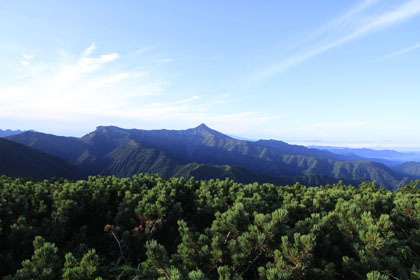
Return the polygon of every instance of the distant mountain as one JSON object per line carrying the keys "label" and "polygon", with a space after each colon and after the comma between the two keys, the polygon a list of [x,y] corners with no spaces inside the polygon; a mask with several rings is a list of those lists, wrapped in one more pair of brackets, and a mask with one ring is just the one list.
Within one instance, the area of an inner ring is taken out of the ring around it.
{"label": "distant mountain", "polygon": [[19,134],[23,132],[25,131],[17,130],[9,130],[11,129],[1,130],[0,128],[0,138],[9,136]]}
{"label": "distant mountain", "polygon": [[72,137],[56,136],[54,135],[31,131],[28,131],[23,133],[6,137],[6,139],[22,144],[26,146],[31,147],[49,154],[54,155],[63,159],[73,164],[75,164],[81,155],[87,147],[86,143],[80,140],[80,138]]}
{"label": "distant mountain", "polygon": [[400,152],[392,150],[376,150],[364,148],[356,149],[358,148],[348,148],[325,146],[310,146],[313,148],[325,150],[335,154],[347,156],[358,156],[366,159],[384,163],[389,166],[394,166],[399,164],[403,162],[414,161],[420,162],[420,153],[416,152]]}
{"label": "distant mountain", "polygon": [[313,157],[323,159],[330,159],[344,161],[362,161],[367,159],[356,155],[342,155],[333,153],[325,150],[310,148],[300,145],[294,145],[284,142],[276,140],[257,140],[256,144],[263,146],[281,153],[293,155],[301,155]]}
{"label": "distant mountain", "polygon": [[76,167],[71,165],[62,159],[56,157],[25,146],[5,139],[0,139],[0,174],[15,177],[30,177],[38,179],[45,179],[53,177],[74,179],[82,176]]}
{"label": "distant mountain", "polygon": [[228,174],[244,181],[272,182],[277,180],[281,180],[301,178],[302,182],[315,175],[325,181],[342,179],[347,180],[376,180],[379,184],[392,188],[397,186],[404,179],[403,175],[392,170],[383,164],[366,161],[348,161],[349,157],[316,149],[312,149],[275,140],[261,140],[254,142],[234,139],[202,124],[195,128],[184,130],[154,130],[124,129],[113,126],[100,126],[94,131],[80,138],[57,136],[35,132],[27,132],[7,138],[11,140],[59,157],[78,167],[87,174],[95,174],[127,176],[142,172],[153,173],[158,173],[166,177],[175,176],[194,176],[204,178],[209,174],[214,174],[215,178],[223,177]]}
{"label": "distant mountain", "polygon": [[[337,183],[338,179],[326,176],[317,175],[296,177],[287,176],[273,177],[258,174],[241,167],[233,167],[228,165],[214,166],[196,163],[181,164],[162,151],[151,148],[145,148],[139,143],[131,140],[127,143],[118,135],[99,127],[97,131],[89,134],[82,138],[64,137],[35,132],[28,132],[18,137],[9,137],[16,141],[20,141],[38,149],[58,156],[78,166],[84,171],[84,175],[114,175],[120,177],[132,176],[139,173],[157,173],[165,177],[184,177],[188,178],[193,176],[197,179],[206,179],[217,178],[221,179],[230,178],[242,183],[263,182],[285,185],[297,182],[311,186]],[[352,180],[347,183],[354,183]]]}

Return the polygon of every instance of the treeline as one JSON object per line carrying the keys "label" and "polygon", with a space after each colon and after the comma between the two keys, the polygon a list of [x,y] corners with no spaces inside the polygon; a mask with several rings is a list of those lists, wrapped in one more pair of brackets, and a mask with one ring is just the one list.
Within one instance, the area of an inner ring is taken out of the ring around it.
{"label": "treeline", "polygon": [[174,178],[166,180],[156,175],[139,175],[131,178],[91,177],[85,181],[50,180],[40,181],[0,176],[0,276],[6,279],[266,279],[420,279],[420,191],[416,181],[395,192],[376,187],[375,183],[362,183],[358,188],[341,184],[307,188],[301,185],[279,187],[269,184],[256,184],[242,185],[229,180],[194,181]]}

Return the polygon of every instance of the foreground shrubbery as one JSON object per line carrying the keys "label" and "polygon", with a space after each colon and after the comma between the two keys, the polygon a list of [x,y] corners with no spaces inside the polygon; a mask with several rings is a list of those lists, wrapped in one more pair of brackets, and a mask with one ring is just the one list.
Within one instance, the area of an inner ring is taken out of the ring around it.
{"label": "foreground shrubbery", "polygon": [[0,177],[0,272],[7,279],[149,279],[420,279],[420,221],[420,191],[415,182],[395,192],[375,188],[375,184],[362,184],[359,189],[341,184],[314,188],[307,188],[300,185],[281,187],[265,184],[241,185],[228,180],[199,182],[181,179],[166,180],[158,176],[141,175],[131,178],[120,179],[113,177],[91,177],[86,181],[71,182],[58,180],[38,181]]}

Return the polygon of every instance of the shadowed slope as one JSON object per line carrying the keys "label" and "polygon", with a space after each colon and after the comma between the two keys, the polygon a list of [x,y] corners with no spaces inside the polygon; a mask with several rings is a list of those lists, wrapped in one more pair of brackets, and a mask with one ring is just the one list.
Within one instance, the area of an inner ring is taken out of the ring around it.
{"label": "shadowed slope", "polygon": [[16,177],[30,177],[38,179],[45,179],[53,177],[60,177],[73,179],[81,177],[81,175],[77,168],[69,164],[61,159],[36,150],[32,149],[20,144],[10,141],[4,139],[0,139],[0,174]]}

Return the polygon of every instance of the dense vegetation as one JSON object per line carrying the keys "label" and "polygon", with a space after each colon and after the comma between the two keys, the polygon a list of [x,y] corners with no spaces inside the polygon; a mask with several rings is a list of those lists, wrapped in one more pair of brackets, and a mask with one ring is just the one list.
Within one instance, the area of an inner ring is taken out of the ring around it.
{"label": "dense vegetation", "polygon": [[159,176],[139,175],[131,178],[91,177],[84,181],[50,180],[38,181],[0,176],[0,271],[4,279],[114,279],[369,279],[419,279],[420,257],[420,193],[418,182],[407,185],[395,192],[376,188],[375,183],[363,183],[357,188],[340,184],[309,188],[299,185],[279,187],[269,184],[256,184],[242,185],[229,180],[203,181],[176,179],[166,180]]}
{"label": "dense vegetation", "polygon": [[284,142],[273,140],[245,141],[235,139],[212,129],[203,124],[195,128],[184,130],[153,130],[127,129],[111,126],[100,126],[94,131],[80,138],[72,137],[64,137],[30,131],[7,137],[7,139],[60,158],[77,167],[85,175],[96,175],[126,177],[141,173],[158,173],[165,178],[178,177],[206,179],[215,178],[223,179],[229,177],[243,183],[254,182],[280,184],[298,181],[306,185],[313,183],[319,184],[336,183],[340,180],[350,181],[376,181],[382,186],[392,189],[397,188],[403,181],[420,178],[418,174],[404,174],[391,169],[383,164],[353,155],[340,155],[325,151],[297,145],[290,145]]}

